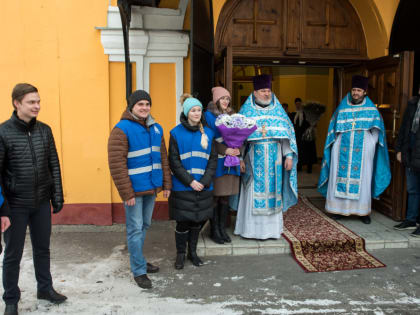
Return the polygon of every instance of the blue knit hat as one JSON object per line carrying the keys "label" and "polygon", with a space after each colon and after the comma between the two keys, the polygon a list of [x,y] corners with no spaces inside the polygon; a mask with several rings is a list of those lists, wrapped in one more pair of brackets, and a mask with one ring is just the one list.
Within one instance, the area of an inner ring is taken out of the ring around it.
{"label": "blue knit hat", "polygon": [[189,98],[186,98],[183,104],[183,112],[186,117],[188,117],[188,114],[191,109],[196,106],[199,106],[202,110],[203,108],[202,104],[198,99],[191,97],[187,97]]}

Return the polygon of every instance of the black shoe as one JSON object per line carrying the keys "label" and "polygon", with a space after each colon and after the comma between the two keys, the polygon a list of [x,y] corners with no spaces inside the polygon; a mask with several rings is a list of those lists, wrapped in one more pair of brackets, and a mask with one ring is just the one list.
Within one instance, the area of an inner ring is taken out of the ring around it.
{"label": "black shoe", "polygon": [[410,236],[416,237],[420,237],[420,227],[417,227],[415,231],[410,234]]}
{"label": "black shoe", "polygon": [[148,289],[152,288],[152,284],[151,280],[147,277],[147,274],[145,274],[135,277],[134,278],[134,279],[138,286],[144,289]]}
{"label": "black shoe", "polygon": [[222,237],[223,241],[227,243],[231,243],[231,240],[229,236],[226,232],[226,222],[229,210],[229,205],[225,204],[221,204],[219,207],[219,226],[220,236]]}
{"label": "black shoe", "polygon": [[184,268],[185,258],[185,254],[183,253],[177,253],[176,260],[174,265],[175,269],[179,270]]}
{"label": "black shoe", "polygon": [[397,230],[411,230],[411,229],[415,230],[416,228],[416,223],[411,221],[406,220],[394,226],[394,229]]}
{"label": "black shoe", "polygon": [[364,216],[360,217],[360,220],[365,224],[369,224],[371,223],[371,219],[370,216]]}
{"label": "black shoe", "polygon": [[18,315],[18,308],[17,304],[6,304],[5,308],[4,315]]}
{"label": "black shoe", "polygon": [[159,271],[159,267],[151,264],[152,263],[147,263],[147,273],[157,273]]}
{"label": "black shoe", "polygon": [[63,302],[67,299],[67,297],[57,292],[52,288],[48,291],[38,291],[37,293],[37,297],[38,299],[47,300],[55,304],[59,304]]}
{"label": "black shoe", "polygon": [[334,214],[330,215],[330,218],[335,220],[339,220],[343,218],[343,216],[337,214]]}

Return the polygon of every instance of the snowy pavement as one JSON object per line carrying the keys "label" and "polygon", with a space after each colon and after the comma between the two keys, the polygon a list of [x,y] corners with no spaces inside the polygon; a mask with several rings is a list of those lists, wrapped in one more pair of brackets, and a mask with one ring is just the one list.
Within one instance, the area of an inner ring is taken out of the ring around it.
{"label": "snowy pavement", "polygon": [[289,254],[258,256],[217,256],[205,258],[205,265],[199,268],[193,266],[188,262],[183,270],[174,270],[172,265],[175,254],[172,222],[154,222],[146,240],[145,253],[150,261],[159,265],[161,269],[160,273],[149,275],[153,282],[153,290],[144,290],[137,287],[130,272],[124,232],[102,230],[93,228],[88,232],[55,232],[52,237],[52,271],[55,289],[68,296],[68,301],[58,306],[36,299],[36,284],[33,273],[31,246],[28,237],[21,267],[20,287],[22,291],[22,298],[19,304],[20,314],[198,314],[202,315],[231,314],[420,314],[420,252],[419,248],[403,249],[384,249],[372,251],[375,256],[386,264],[388,268],[326,273],[304,273]]}

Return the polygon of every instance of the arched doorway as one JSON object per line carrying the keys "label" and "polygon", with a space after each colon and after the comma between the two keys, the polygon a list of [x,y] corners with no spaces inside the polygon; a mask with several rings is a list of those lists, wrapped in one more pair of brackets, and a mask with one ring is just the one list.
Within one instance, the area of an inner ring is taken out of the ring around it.
{"label": "arched doorway", "polygon": [[[218,20],[215,35],[216,74],[215,78],[216,84],[221,84],[233,92],[235,67],[239,65],[252,65],[256,68],[285,66],[326,67],[334,71],[334,101],[333,107],[350,89],[351,75],[362,74],[369,76],[369,96],[377,105],[385,121],[393,178],[391,185],[381,197],[381,201],[375,203],[374,207],[397,220],[405,218],[404,198],[394,198],[405,194],[402,182],[402,170],[400,164],[395,161],[393,148],[400,122],[399,118],[411,93],[413,54],[406,53],[369,60],[367,52],[367,43],[362,23],[350,0],[227,0],[224,5]],[[249,81],[255,73],[248,76]],[[244,76],[242,80],[248,80]]]}

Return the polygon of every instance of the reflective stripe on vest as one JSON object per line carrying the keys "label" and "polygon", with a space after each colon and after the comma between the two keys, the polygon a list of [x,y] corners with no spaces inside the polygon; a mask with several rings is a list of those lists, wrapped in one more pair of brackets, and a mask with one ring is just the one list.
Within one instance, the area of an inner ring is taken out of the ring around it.
{"label": "reflective stripe on vest", "polygon": [[[210,128],[204,126],[204,131],[208,138],[208,148],[204,150],[201,146],[201,137],[202,135],[200,131],[195,131],[195,132],[188,130],[181,124],[171,130],[171,135],[177,143],[181,162],[186,171],[193,176],[194,180],[200,181],[201,178],[205,173],[210,155],[213,137],[213,133]],[[173,191],[191,191],[192,187],[183,185],[175,176],[172,176]],[[205,190],[212,190],[212,184],[209,188],[205,188]]]}
{"label": "reflective stripe on vest", "polygon": [[122,130],[127,137],[128,143],[127,166],[129,175],[134,192],[139,192],[155,189],[162,186],[163,180],[163,176],[161,162],[161,153],[160,145],[162,140],[163,130],[161,126],[156,123],[150,126],[148,130],[143,126],[136,122],[128,120],[122,120],[115,126]]}

